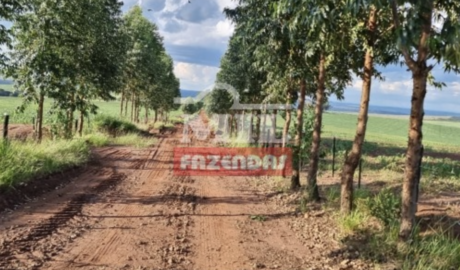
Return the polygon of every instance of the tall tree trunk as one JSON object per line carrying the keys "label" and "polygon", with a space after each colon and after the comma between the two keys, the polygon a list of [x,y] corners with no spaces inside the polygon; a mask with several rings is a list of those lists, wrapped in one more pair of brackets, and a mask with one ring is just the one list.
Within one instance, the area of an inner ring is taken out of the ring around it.
{"label": "tall tree trunk", "polygon": [[321,55],[319,65],[319,72],[317,86],[316,96],[315,117],[311,150],[310,154],[309,167],[307,178],[308,188],[307,187],[309,198],[313,200],[319,201],[319,193],[317,183],[317,174],[319,162],[319,153],[321,140],[321,136],[322,120],[325,86],[325,78],[326,74],[325,65],[325,60],[324,55]]}
{"label": "tall tree trunk", "polygon": [[79,127],[78,132],[80,137],[82,137],[83,130],[84,124],[84,111],[80,111]]}
{"label": "tall tree trunk", "polygon": [[141,107],[139,103],[139,100],[136,101],[135,116],[135,122],[138,123],[139,123],[139,121],[140,107]]}
{"label": "tall tree trunk", "polygon": [[300,91],[298,100],[297,115],[297,123],[295,140],[295,144],[293,154],[293,168],[292,172],[293,172],[291,179],[291,190],[295,190],[300,188],[300,164],[299,166],[300,160],[300,149],[302,137],[303,129],[303,117],[305,100],[306,90],[306,83],[304,79],[301,79],[300,84]]}
{"label": "tall tree trunk", "polygon": [[417,210],[417,205],[416,196],[418,189],[418,182],[417,173],[419,169],[419,163],[422,153],[422,128],[424,113],[424,101],[426,93],[427,78],[428,72],[424,74],[413,74],[413,89],[410,121],[408,147],[406,153],[405,172],[402,190],[402,207],[400,231],[399,236],[402,241],[409,239],[415,224],[415,214]]}
{"label": "tall tree trunk", "polygon": [[253,142],[254,126],[254,110],[251,110],[250,117],[250,122],[249,129],[248,140],[250,144]]}
{"label": "tall tree trunk", "polygon": [[232,112],[230,115],[229,124],[228,122],[229,128],[229,130],[230,138],[234,137],[233,136],[234,130],[233,121],[234,117],[234,113]]}
{"label": "tall tree trunk", "polygon": [[145,108],[145,124],[148,124],[149,112],[149,110],[146,106]]}
{"label": "tall tree trunk", "polygon": [[375,33],[377,29],[376,20],[376,12],[375,8],[372,8],[369,15],[368,26],[369,33],[368,42],[369,47],[366,52],[364,60],[364,73],[362,77],[363,82],[360,108],[358,116],[358,121],[355,138],[350,152],[345,160],[341,176],[341,212],[344,214],[348,214],[351,212],[353,204],[353,177],[362,155],[362,147],[364,142],[368,118],[368,113],[372,79],[373,71],[373,54],[372,50],[374,43]]}
{"label": "tall tree trunk", "polygon": [[73,134],[74,124],[74,115],[75,97],[75,92],[74,94],[72,91],[70,100],[71,102],[69,110],[68,108],[68,113],[67,115],[68,119],[66,135],[66,138],[71,138]]}
{"label": "tall tree trunk", "polygon": [[154,122],[155,124],[158,120],[158,109],[155,109],[155,115]]}
{"label": "tall tree trunk", "polygon": [[131,104],[131,118],[130,116],[131,121],[134,121],[134,117],[135,103],[135,97],[133,93]]}
{"label": "tall tree trunk", "polygon": [[291,120],[291,111],[290,106],[291,106],[290,102],[291,100],[291,90],[288,90],[286,106],[286,111],[285,109],[286,115],[285,124],[283,130],[283,143],[282,147],[285,148],[287,144],[288,139],[289,131]]}
{"label": "tall tree trunk", "polygon": [[261,123],[261,111],[257,110],[256,115],[256,144],[258,147],[260,143],[260,139],[261,129],[260,131]]}
{"label": "tall tree trunk", "polygon": [[124,113],[125,113],[124,117],[127,118],[128,114],[128,108],[129,100],[129,96],[126,96],[125,99],[125,104]]}
{"label": "tall tree trunk", "polygon": [[136,108],[137,109],[136,112],[136,123],[140,123],[140,118],[141,104],[139,99],[138,98],[136,105],[137,105]]}
{"label": "tall tree trunk", "polygon": [[124,92],[121,93],[121,98],[120,113],[120,118],[123,117],[123,113],[124,97]]}
{"label": "tall tree trunk", "polygon": [[36,127],[37,133],[37,138],[36,138],[39,143],[42,141],[43,133],[43,117],[44,107],[44,98],[45,98],[43,93],[40,93],[38,106],[37,117],[37,129]]}
{"label": "tall tree trunk", "polygon": [[268,113],[266,109],[266,108],[265,104],[262,116],[263,114],[262,125],[262,144],[264,148],[267,143],[268,143],[267,140],[268,139],[267,132],[267,115]]}
{"label": "tall tree trunk", "polygon": [[432,32],[432,28],[434,0],[428,0],[424,2],[425,7],[420,12],[419,16],[422,18],[421,23],[421,33],[418,46],[417,61],[414,61],[409,55],[407,50],[403,51],[406,63],[412,72],[413,84],[413,90],[411,102],[411,110],[408,135],[408,145],[406,154],[405,171],[402,190],[402,198],[401,221],[399,236],[399,240],[402,242],[409,240],[415,225],[415,214],[417,210],[418,178],[418,173],[423,152],[422,147],[422,127],[424,115],[424,100],[426,95],[427,79],[432,66],[427,66],[427,60],[430,53],[428,43]]}
{"label": "tall tree trunk", "polygon": [[272,125],[271,136],[270,138],[272,142],[271,145],[271,147],[275,147],[275,143],[277,138],[276,137],[277,121],[277,111],[276,109],[272,111]]}

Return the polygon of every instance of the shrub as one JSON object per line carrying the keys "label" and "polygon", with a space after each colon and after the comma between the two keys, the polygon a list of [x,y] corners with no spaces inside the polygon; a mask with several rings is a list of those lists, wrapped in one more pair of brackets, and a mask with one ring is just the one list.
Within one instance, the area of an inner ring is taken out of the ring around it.
{"label": "shrub", "polygon": [[371,215],[377,218],[382,221],[385,226],[389,226],[397,221],[400,215],[401,203],[401,199],[397,196],[389,189],[384,189],[379,192],[376,196],[368,199],[367,204]]}
{"label": "shrub", "polygon": [[114,137],[118,135],[130,133],[135,133],[139,132],[139,129],[133,124],[127,121],[116,118],[116,117],[104,115],[100,115],[95,118],[94,123],[97,129],[100,131],[108,133],[114,136]]}

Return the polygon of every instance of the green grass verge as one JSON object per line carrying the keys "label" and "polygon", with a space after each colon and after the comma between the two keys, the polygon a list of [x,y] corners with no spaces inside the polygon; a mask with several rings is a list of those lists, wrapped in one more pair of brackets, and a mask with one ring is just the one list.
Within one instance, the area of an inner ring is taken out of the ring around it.
{"label": "green grass verge", "polygon": [[[387,189],[373,195],[370,191],[361,190],[355,198],[355,209],[349,216],[342,216],[337,212],[336,217],[337,224],[340,231],[340,240],[344,246],[359,250],[359,257],[364,260],[375,263],[376,265],[391,262],[398,264],[398,269],[407,270],[416,270],[435,269],[439,270],[460,269],[460,240],[452,235],[447,231],[433,226],[422,232],[419,226],[414,232],[413,241],[402,248],[398,242],[399,220],[399,215],[391,209],[399,208],[398,197]],[[336,202],[335,207],[337,206],[339,198],[333,188],[327,191],[327,198]]]}
{"label": "green grass verge", "polygon": [[67,168],[85,163],[88,159],[90,154],[90,149],[88,144],[83,139],[68,141],[48,141],[38,144],[31,142],[17,142],[13,141],[8,143],[0,142],[0,168],[3,168],[0,172],[0,187],[10,187],[22,182],[29,180],[34,177],[39,177],[63,170]]}
{"label": "green grass verge", "polygon": [[156,141],[156,139],[145,134],[146,132],[139,129],[134,125],[128,122],[111,117],[102,116],[96,120],[96,127],[101,131],[92,131],[86,134],[81,138],[76,136],[73,140],[45,140],[40,144],[30,141],[23,142],[15,141],[0,141],[0,179],[0,188],[11,188],[18,184],[29,180],[38,177],[61,171],[65,169],[83,164],[90,158],[90,146],[100,147],[110,145],[121,145],[132,146],[138,148],[143,148],[153,145]]}

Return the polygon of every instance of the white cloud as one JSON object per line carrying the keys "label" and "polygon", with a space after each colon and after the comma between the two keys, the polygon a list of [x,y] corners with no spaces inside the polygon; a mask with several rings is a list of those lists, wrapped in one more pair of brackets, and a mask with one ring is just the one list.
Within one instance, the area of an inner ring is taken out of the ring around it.
{"label": "white cloud", "polygon": [[458,82],[455,82],[451,83],[451,84],[447,86],[447,91],[452,91],[453,98],[454,97],[460,97],[460,83]]}
{"label": "white cloud", "polygon": [[[173,33],[169,32],[161,31],[161,33],[164,37],[166,43],[176,45],[196,46],[214,48],[221,48],[227,45],[229,37],[233,32],[233,26],[231,26],[230,22],[222,21],[218,21],[212,24],[206,23],[200,24],[186,23],[182,22],[182,25],[185,26],[183,30],[178,32]],[[163,26],[163,23],[160,18],[160,22]]]}
{"label": "white cloud", "polygon": [[[143,14],[159,26],[160,33],[164,38],[166,44],[186,46],[196,46],[220,49],[227,46],[228,40],[234,31],[234,27],[230,20],[226,19],[223,13],[223,8],[228,7],[233,8],[237,6],[236,2],[232,0],[206,0],[211,3],[213,2],[217,4],[215,11],[209,13],[210,17],[205,17],[198,23],[175,19],[181,11],[187,10],[189,5],[195,5],[206,4],[205,2],[202,3],[198,0],[191,0],[191,3],[189,4],[187,0],[165,0],[164,8],[160,11],[156,12],[152,11]],[[125,6],[132,5],[138,1],[133,0],[128,0]],[[171,24],[172,20],[178,27],[173,28],[178,31],[172,31]],[[149,2],[145,0],[143,2],[144,10],[149,6]],[[200,16],[197,14],[187,14],[190,16]],[[205,14],[199,14],[202,16]]]}
{"label": "white cloud", "polygon": [[362,86],[363,82],[362,79],[360,79],[356,77],[353,80],[353,82],[351,86],[351,89],[358,91],[362,91]]}
{"label": "white cloud", "polygon": [[166,0],[165,5],[165,9],[164,7],[163,11],[172,12],[174,12],[178,10],[181,6],[186,5],[188,2],[188,0]]}
{"label": "white cloud", "polygon": [[412,88],[412,80],[400,80],[402,81],[397,81],[385,82],[387,81],[377,83],[379,87],[378,88],[380,92],[388,94],[391,93],[398,93],[404,95],[410,95]]}
{"label": "white cloud", "polygon": [[219,36],[227,38],[231,36],[233,34],[234,30],[234,25],[228,20],[224,20],[226,21],[219,21],[216,26],[216,34]]}
{"label": "white cloud", "polygon": [[174,67],[174,72],[176,76],[180,79],[181,85],[181,89],[196,90],[202,90],[213,84],[215,81],[216,75],[219,69],[215,67],[199,65],[181,62],[177,62]]}
{"label": "white cloud", "polygon": [[221,10],[223,10],[223,9],[228,7],[229,8],[235,8],[237,5],[237,1],[235,0],[217,0],[217,4],[218,4]]}

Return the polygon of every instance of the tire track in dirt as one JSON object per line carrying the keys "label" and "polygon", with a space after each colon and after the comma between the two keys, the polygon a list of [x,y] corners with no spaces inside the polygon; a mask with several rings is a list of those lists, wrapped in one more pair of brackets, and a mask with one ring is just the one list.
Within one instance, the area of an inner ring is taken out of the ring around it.
{"label": "tire track in dirt", "polygon": [[158,149],[152,149],[141,169],[131,175],[129,179],[119,186],[120,193],[109,194],[95,205],[86,208],[85,213],[90,213],[87,218],[100,220],[92,231],[77,242],[69,246],[55,259],[47,264],[43,269],[74,269],[104,267],[108,269],[190,269],[191,263],[189,257],[192,247],[189,231],[193,224],[191,217],[196,206],[195,190],[193,180],[187,177],[178,177],[172,176],[172,160],[173,148],[176,144],[172,139],[163,139]]}
{"label": "tire track in dirt", "polygon": [[116,184],[124,179],[124,174],[114,173],[106,180],[102,182],[93,189],[93,193],[82,194],[75,197],[69,202],[66,205],[63,209],[34,227],[28,229],[26,234],[22,235],[18,235],[10,240],[2,241],[0,249],[0,269],[17,269],[22,268],[35,269],[41,266],[44,262],[38,258],[29,258],[28,265],[25,265],[15,256],[25,252],[32,252],[35,250],[39,250],[39,252],[44,254],[53,252],[56,246],[50,245],[39,248],[35,245],[38,242],[52,236],[60,227],[64,226],[76,216],[80,214],[84,205],[92,198],[103,192],[111,186]]}
{"label": "tire track in dirt", "polygon": [[[88,218],[96,223],[92,228],[91,232],[81,241],[75,243],[67,249],[61,257],[46,265],[45,269],[75,269],[83,267],[89,267],[97,265],[109,267],[109,269],[129,269],[129,264],[139,264],[145,261],[152,259],[147,252],[139,250],[149,244],[149,240],[134,234],[134,230],[140,230],[147,225],[141,222],[143,216],[147,216],[145,208],[149,206],[148,200],[141,201],[145,199],[139,191],[145,187],[145,180],[151,178],[151,172],[144,170],[136,170],[131,174],[129,180],[119,187],[119,193],[111,194],[100,199],[94,205],[87,207],[85,213]],[[134,163],[133,168],[139,168],[144,167],[149,162],[149,158],[155,156],[155,150],[150,150],[146,156],[142,164]],[[135,254],[123,249],[127,246],[135,247],[139,249]],[[160,151],[159,158],[167,161],[168,157],[163,155]],[[156,168],[160,172],[164,164],[160,163]],[[119,264],[113,264],[114,256],[118,260]],[[130,230],[130,233],[125,233],[124,230]]]}
{"label": "tire track in dirt", "polygon": [[[40,198],[30,202],[32,207],[26,205],[11,217],[6,220],[0,227],[4,230],[0,239],[0,269],[38,269],[47,261],[56,255],[65,247],[82,235],[90,227],[86,219],[82,215],[82,211],[85,205],[93,203],[99,197],[125,179],[127,174],[112,168],[117,166],[117,159],[126,164],[131,154],[129,150],[123,149],[112,150],[104,149],[96,154],[101,161],[99,165],[92,169],[75,179],[67,186],[60,190],[56,187],[56,191],[46,194],[47,198],[43,198],[44,202],[40,205],[36,205]],[[138,163],[134,159],[131,163],[131,168],[139,167]],[[109,160],[108,164],[104,164],[104,160]]]}
{"label": "tire track in dirt", "polygon": [[196,226],[193,233],[198,245],[194,259],[195,269],[244,269],[248,264],[248,257],[245,253],[244,248],[244,238],[238,225],[248,218],[252,205],[251,201],[254,199],[251,195],[244,194],[236,190],[240,188],[242,183],[240,178],[226,177],[200,177],[199,181],[199,206],[195,220]]}
{"label": "tire track in dirt", "polygon": [[[143,150],[120,147],[102,149],[96,153],[98,162],[93,162],[86,172],[79,176],[68,187],[51,192],[24,206],[0,226],[3,233],[0,237],[0,269],[44,269],[171,270],[195,270],[304,269],[341,269],[340,257],[325,257],[336,248],[332,238],[333,228],[326,230],[327,234],[321,232],[330,222],[326,217],[316,216],[309,218],[293,212],[293,204],[287,206],[284,198],[291,194],[280,194],[260,189],[271,179],[244,177],[186,177],[173,175],[173,148],[180,145],[180,133],[165,135],[155,147]],[[195,142],[195,146],[208,146],[204,143]]]}

